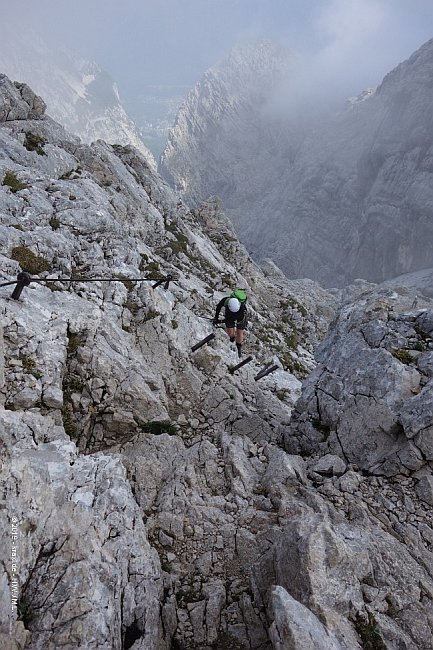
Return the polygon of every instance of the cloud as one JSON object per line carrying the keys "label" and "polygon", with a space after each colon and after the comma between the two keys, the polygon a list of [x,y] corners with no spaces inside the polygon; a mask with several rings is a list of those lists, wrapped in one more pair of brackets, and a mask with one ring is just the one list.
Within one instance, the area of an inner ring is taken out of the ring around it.
{"label": "cloud", "polygon": [[433,3],[428,3],[423,0],[413,0],[409,3],[405,0],[329,0],[314,3],[304,25],[305,38],[298,54],[271,103],[271,109],[283,114],[292,112],[301,115],[314,115],[325,110],[340,108],[349,96],[357,95],[367,88],[377,86],[388,72],[405,59],[426,40],[433,35],[429,32],[433,17]]}
{"label": "cloud", "polygon": [[363,85],[377,85],[386,73],[407,57],[425,41],[432,36],[433,3],[428,3],[424,0],[346,0],[329,0],[316,14],[313,21],[314,28],[320,47],[316,54],[315,66],[324,74],[335,80],[353,80]]}
{"label": "cloud", "polygon": [[327,49],[341,51],[342,48],[350,48],[364,41],[366,35],[376,34],[384,25],[387,15],[387,10],[383,3],[376,0],[332,0],[319,14],[315,21],[317,30],[324,33],[331,41]]}
{"label": "cloud", "polygon": [[311,57],[309,66],[315,71],[316,81],[320,80],[322,86],[327,84],[337,95],[340,88],[342,92],[362,91],[364,84],[373,85],[378,84],[381,65],[380,61],[384,43],[384,33],[389,17],[389,4],[380,0],[332,0],[316,16],[314,23],[318,36],[318,40],[324,42],[319,50]]}
{"label": "cloud", "polygon": [[97,61],[116,79],[122,91],[127,85],[132,93],[151,84],[194,84],[208,67],[216,64],[237,41],[250,37],[274,39],[292,51],[298,51],[303,63],[298,72],[298,88],[326,87],[336,94],[355,94],[367,86],[376,85],[386,73],[432,36],[433,0],[123,0],[27,0],[3,3],[1,24],[7,30],[12,15],[18,16],[17,31],[32,27],[52,45],[53,40]]}

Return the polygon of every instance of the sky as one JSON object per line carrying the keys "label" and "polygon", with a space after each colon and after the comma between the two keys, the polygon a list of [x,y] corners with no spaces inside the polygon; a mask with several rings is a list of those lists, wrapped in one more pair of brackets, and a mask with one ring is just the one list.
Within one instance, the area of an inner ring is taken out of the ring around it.
{"label": "sky", "polygon": [[5,25],[15,17],[21,25],[27,24],[50,42],[65,45],[98,62],[117,82],[122,96],[153,86],[193,86],[207,68],[215,64],[239,41],[263,38],[272,39],[303,57],[319,76],[330,80],[331,86],[344,88],[346,94],[356,94],[366,87],[377,85],[383,76],[433,35],[433,0],[28,0],[0,0],[1,20]]}

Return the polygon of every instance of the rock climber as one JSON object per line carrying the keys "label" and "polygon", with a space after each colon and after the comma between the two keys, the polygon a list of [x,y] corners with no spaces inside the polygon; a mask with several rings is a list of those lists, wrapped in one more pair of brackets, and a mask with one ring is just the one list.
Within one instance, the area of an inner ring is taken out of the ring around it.
{"label": "rock climber", "polygon": [[241,289],[236,289],[228,296],[221,299],[216,308],[213,324],[217,325],[219,321],[219,316],[223,307],[225,307],[224,323],[226,327],[226,331],[232,343],[236,341],[236,346],[239,358],[241,357],[244,331],[247,321],[247,309],[246,307],[247,295],[245,291]]}

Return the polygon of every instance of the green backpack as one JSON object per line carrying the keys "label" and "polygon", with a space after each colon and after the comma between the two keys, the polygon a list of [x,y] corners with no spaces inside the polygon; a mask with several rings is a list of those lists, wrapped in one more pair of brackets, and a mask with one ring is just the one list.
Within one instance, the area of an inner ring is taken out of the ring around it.
{"label": "green backpack", "polygon": [[227,300],[227,303],[230,298],[237,298],[242,306],[246,303],[247,299],[247,295],[245,290],[241,289],[235,289],[230,295]]}

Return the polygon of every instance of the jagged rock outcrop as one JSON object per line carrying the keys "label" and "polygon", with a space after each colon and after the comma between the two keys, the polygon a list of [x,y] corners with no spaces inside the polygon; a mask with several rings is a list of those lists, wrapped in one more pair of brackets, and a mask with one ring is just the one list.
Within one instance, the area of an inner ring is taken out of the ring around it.
{"label": "jagged rock outcrop", "polygon": [[[311,281],[288,281],[272,262],[263,270],[249,258],[214,199],[191,211],[154,172],[136,149],[99,142],[82,145],[42,112],[34,119],[7,120],[0,123],[0,284],[15,279],[20,267],[43,279],[65,278],[26,286],[19,301],[10,298],[11,286],[0,287],[0,426],[2,442],[1,484],[4,497],[0,518],[2,561],[0,566],[1,646],[7,648],[89,648],[149,650],[230,648],[236,650],[282,648],[329,647],[356,650],[373,638],[387,648],[430,648],[432,641],[433,613],[432,543],[429,464],[401,475],[370,476],[342,458],[290,454],[280,446],[290,430],[290,417],[304,378],[315,366],[313,351],[337,312],[341,295],[324,291]],[[236,374],[228,370],[238,359],[224,332],[216,330],[215,342],[192,353],[191,346],[213,330],[208,320],[219,299],[235,284],[248,289],[251,324],[244,347],[255,359]],[[0,106],[21,107],[21,89],[3,78]],[[134,280],[139,277],[159,277],[171,273],[175,279],[167,289]],[[276,363],[278,370],[259,382],[253,379],[264,362]],[[43,138],[42,153],[24,147],[29,132]],[[430,337],[428,310],[417,315],[418,326]],[[429,378],[429,361],[419,358],[417,373]],[[422,420],[408,409],[405,417],[423,427]],[[30,90],[26,114],[38,100]],[[358,299],[365,285],[350,290]]]}
{"label": "jagged rock outcrop", "polygon": [[148,542],[141,514],[133,496],[120,459],[104,455],[79,455],[74,444],[52,417],[34,412],[5,410],[0,412],[0,425],[2,429],[2,466],[1,477],[9,523],[4,522],[5,550],[10,546],[9,532],[14,524],[20,528],[14,546],[17,550],[16,569],[10,582],[3,573],[1,591],[4,622],[13,603],[13,579],[17,580],[18,611],[21,621],[17,623],[10,619],[10,630],[3,628],[0,637],[2,648],[13,647],[22,624],[31,629],[26,635],[30,648],[69,647],[119,648],[134,631],[143,639],[143,647],[158,647],[160,642],[159,605],[162,593],[159,558]]}
{"label": "jagged rock outcrop", "polygon": [[[297,107],[296,64],[292,63],[287,73],[285,94],[291,97],[285,118],[283,109],[273,110],[272,105],[278,104],[278,91],[272,92],[277,56],[272,53],[261,59],[263,66],[256,70],[257,55],[244,50],[242,58],[233,57],[208,71],[181,108],[162,159],[161,170],[188,200],[200,200],[210,194],[219,195],[241,239],[256,259],[272,258],[289,277],[310,277],[330,286],[341,286],[359,277],[375,282],[432,266],[432,225],[430,108],[432,100],[430,80],[433,66],[433,39],[387,75],[379,87],[331,117],[307,119],[308,111]],[[257,101],[256,96],[261,89],[268,96]],[[256,86],[250,82],[256,74]]]}
{"label": "jagged rock outcrop", "polygon": [[407,274],[394,278],[384,283],[384,286],[388,286],[397,288],[402,287],[409,289],[415,294],[413,307],[416,307],[421,301],[423,296],[433,297],[433,269],[429,268],[421,271]]}
{"label": "jagged rock outcrop", "polygon": [[354,304],[349,304],[342,309],[326,340],[315,353],[320,363],[305,383],[289,431],[285,433],[286,448],[293,453],[315,454],[332,453],[368,472],[391,476],[398,474],[408,475],[424,468],[428,469],[433,458],[432,350],[433,314],[430,299],[424,299],[430,308],[411,310],[413,295],[401,290],[401,295],[387,288],[363,296]]}
{"label": "jagged rock outcrop", "polygon": [[44,116],[46,107],[45,102],[32,91],[26,84],[18,82],[12,83],[4,74],[0,74],[0,82],[2,86],[2,92],[0,98],[0,121],[3,122],[9,121],[38,119]]}

